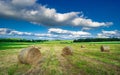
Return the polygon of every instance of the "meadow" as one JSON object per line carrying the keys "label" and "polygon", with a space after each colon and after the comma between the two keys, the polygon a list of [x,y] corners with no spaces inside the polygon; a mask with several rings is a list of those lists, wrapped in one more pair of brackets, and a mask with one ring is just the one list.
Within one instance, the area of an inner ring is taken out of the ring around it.
{"label": "meadow", "polygon": [[[24,75],[22,74],[29,75],[120,75],[120,42],[90,42],[74,43],[71,41],[48,41],[44,42],[5,42],[0,42],[0,75]],[[31,45],[35,45],[37,47],[41,47],[40,52],[41,50],[42,56],[41,60],[38,65],[34,65],[22,64],[18,63],[17,54],[24,48],[31,46]],[[66,46],[71,46],[73,49],[73,55],[65,56],[61,56],[61,53],[62,49]],[[101,52],[100,50],[100,46],[102,45],[106,45],[110,46],[110,52]],[[80,46],[85,44],[85,48],[81,48]]]}

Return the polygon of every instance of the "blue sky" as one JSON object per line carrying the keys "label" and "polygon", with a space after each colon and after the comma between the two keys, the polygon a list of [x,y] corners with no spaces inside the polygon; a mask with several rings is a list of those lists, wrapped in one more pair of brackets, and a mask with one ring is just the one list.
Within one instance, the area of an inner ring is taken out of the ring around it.
{"label": "blue sky", "polygon": [[0,38],[17,38],[36,39],[69,39],[88,38],[106,38],[115,37],[120,38],[120,7],[120,1],[118,0],[72,0],[0,0]]}

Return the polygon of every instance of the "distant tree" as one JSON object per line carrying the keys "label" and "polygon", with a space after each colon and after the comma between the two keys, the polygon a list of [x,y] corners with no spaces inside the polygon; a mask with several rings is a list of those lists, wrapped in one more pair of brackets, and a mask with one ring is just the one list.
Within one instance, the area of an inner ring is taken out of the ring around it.
{"label": "distant tree", "polygon": [[72,41],[74,42],[97,42],[110,41],[120,41],[120,38],[89,38],[85,39],[76,39]]}
{"label": "distant tree", "polygon": [[3,39],[5,38],[0,38],[0,42],[44,42],[49,40],[33,40],[21,39],[15,39],[7,38]]}

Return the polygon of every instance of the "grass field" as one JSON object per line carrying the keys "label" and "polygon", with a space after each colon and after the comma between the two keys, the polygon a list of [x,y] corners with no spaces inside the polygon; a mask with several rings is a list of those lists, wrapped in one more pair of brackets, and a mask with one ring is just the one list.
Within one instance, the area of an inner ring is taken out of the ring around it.
{"label": "grass field", "polygon": [[[23,75],[21,74],[30,75],[120,75],[120,43],[118,42],[95,42],[97,43],[93,42],[89,43],[90,42],[82,43],[72,43],[72,41],[49,41],[47,42],[39,43],[17,42],[1,42],[0,45],[0,75]],[[42,54],[42,58],[40,64],[36,66],[37,65],[32,66],[18,63],[17,56],[21,49],[25,48],[32,45],[34,45],[41,48],[40,50]],[[61,50],[66,46],[70,46],[74,49],[73,54],[73,55],[63,57],[62,55],[61,57]],[[102,45],[106,45],[110,46],[110,52],[100,52],[100,46]],[[85,48],[80,48],[81,45],[85,44]]]}

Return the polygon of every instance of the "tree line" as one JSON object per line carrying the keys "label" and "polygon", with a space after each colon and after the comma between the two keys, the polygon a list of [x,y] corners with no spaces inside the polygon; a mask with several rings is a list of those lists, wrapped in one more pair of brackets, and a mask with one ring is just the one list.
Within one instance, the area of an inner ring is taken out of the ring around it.
{"label": "tree line", "polygon": [[5,38],[1,38],[0,41],[1,42],[44,42],[49,40],[31,40],[23,39],[19,39],[7,38],[3,39]]}
{"label": "tree line", "polygon": [[[72,41],[74,42],[98,42],[111,41],[120,41],[120,38],[89,38],[85,39],[76,39]],[[41,42],[50,41],[48,40],[34,40],[22,39],[18,39],[14,38],[16,39],[12,38],[0,38],[0,42]]]}
{"label": "tree line", "polygon": [[78,39],[72,41],[74,42],[98,42],[111,41],[120,41],[120,38],[89,38],[85,39]]}

